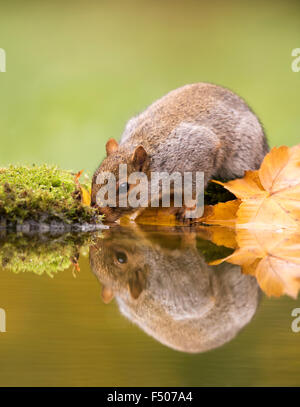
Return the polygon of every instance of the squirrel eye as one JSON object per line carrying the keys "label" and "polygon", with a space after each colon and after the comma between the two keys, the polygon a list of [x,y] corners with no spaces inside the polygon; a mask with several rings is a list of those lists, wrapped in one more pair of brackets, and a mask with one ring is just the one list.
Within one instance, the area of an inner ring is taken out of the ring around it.
{"label": "squirrel eye", "polygon": [[123,182],[125,183],[120,184],[119,188],[119,192],[120,194],[127,193],[129,189],[129,184],[127,182]]}
{"label": "squirrel eye", "polygon": [[127,262],[127,255],[123,252],[116,252],[115,254],[116,258],[119,263],[123,264]]}

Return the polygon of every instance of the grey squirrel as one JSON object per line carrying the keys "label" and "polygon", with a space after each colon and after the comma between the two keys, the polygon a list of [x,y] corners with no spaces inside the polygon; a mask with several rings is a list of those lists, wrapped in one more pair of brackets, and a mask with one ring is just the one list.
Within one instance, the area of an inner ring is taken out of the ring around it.
{"label": "grey squirrel", "polygon": [[211,243],[199,238],[194,242],[186,241],[186,234],[177,232],[148,230],[145,228],[133,228],[115,227],[104,231],[102,236],[90,247],[90,259],[91,269],[102,285],[102,299],[106,304],[115,298],[122,314],[148,334],[160,342],[179,351],[192,353],[203,352],[220,346],[234,338],[243,327],[250,322],[256,311],[260,301],[261,293],[255,278],[241,273],[240,266],[227,263],[209,267],[203,253],[216,253],[217,247],[210,247]]}
{"label": "grey squirrel", "polygon": [[[128,174],[142,171],[148,175],[154,171],[171,173],[175,171],[180,173],[202,171],[204,175],[205,187],[211,178],[227,180],[242,177],[245,170],[257,170],[269,148],[263,129],[257,117],[241,98],[229,90],[219,86],[207,83],[195,83],[174,90],[152,104],[144,112],[128,121],[119,144],[116,140],[110,139],[106,145],[107,156],[100,165],[94,174],[92,184],[92,205],[97,206],[97,193],[102,185],[97,184],[97,175],[108,170],[115,175],[119,188],[122,183],[118,178],[120,164],[127,164]],[[99,212],[106,215],[106,220],[114,221],[124,215],[134,213],[136,209],[129,206],[121,207],[99,207]],[[178,208],[179,218],[183,216],[185,208]]]}

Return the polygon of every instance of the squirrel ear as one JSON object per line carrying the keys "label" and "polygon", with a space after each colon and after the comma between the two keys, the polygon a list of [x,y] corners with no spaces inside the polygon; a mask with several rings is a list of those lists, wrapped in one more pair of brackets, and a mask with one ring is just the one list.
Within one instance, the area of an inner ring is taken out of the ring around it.
{"label": "squirrel ear", "polygon": [[107,304],[112,300],[114,296],[113,292],[111,288],[106,286],[103,286],[102,289],[101,296],[104,303]]}
{"label": "squirrel ear", "polygon": [[135,150],[133,154],[132,162],[137,171],[139,171],[144,170],[148,162],[148,155],[146,151],[142,145],[139,145]]}
{"label": "squirrel ear", "polygon": [[143,272],[144,271],[139,270],[134,273],[133,277],[129,279],[128,284],[130,293],[133,299],[137,299],[140,295],[146,286],[146,277]]}
{"label": "squirrel ear", "polygon": [[118,146],[119,146],[117,141],[114,139],[112,138],[108,140],[106,144],[106,150],[107,156],[108,156],[113,153],[117,151],[118,150]]}

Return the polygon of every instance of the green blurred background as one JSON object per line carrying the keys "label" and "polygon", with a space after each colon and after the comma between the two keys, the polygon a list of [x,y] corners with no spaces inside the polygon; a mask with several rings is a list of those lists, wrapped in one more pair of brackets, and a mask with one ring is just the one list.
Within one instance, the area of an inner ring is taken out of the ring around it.
{"label": "green blurred background", "polygon": [[0,26],[0,48],[5,48],[7,55],[7,72],[0,74],[0,138],[0,166],[12,163],[54,163],[68,169],[83,169],[93,171],[104,155],[105,141],[110,137],[119,138],[127,120],[168,91],[188,83],[207,81],[228,87],[246,99],[260,118],[266,129],[271,145],[298,144],[300,131],[299,108],[300,73],[291,72],[292,50],[300,46],[300,4],[297,0],[276,2],[234,1],[119,1],[75,1],[71,2],[1,1]]}
{"label": "green blurred background", "polygon": [[[300,73],[291,72],[291,50],[300,46],[300,5],[298,1],[264,2],[218,1],[124,1],[25,2],[0,2],[0,46],[7,52],[7,72],[0,75],[0,167],[13,163],[55,163],[66,169],[93,171],[104,155],[105,141],[111,137],[119,138],[126,121],[156,99],[172,89],[188,83],[206,81],[226,86],[245,98],[260,118],[267,132],[271,145],[298,144],[300,131],[299,107]],[[106,306],[100,302],[100,286],[91,273],[86,258],[81,258],[81,273],[75,280],[70,272],[62,272],[54,279],[24,274],[18,276],[1,271],[0,304],[7,311],[7,333],[0,335],[0,385],[281,385],[300,385],[299,335],[291,331],[291,312],[300,302],[285,298],[274,300],[265,299],[254,321],[232,342],[219,349],[201,355],[189,355],[173,351],[156,342],[120,316],[115,303]]]}

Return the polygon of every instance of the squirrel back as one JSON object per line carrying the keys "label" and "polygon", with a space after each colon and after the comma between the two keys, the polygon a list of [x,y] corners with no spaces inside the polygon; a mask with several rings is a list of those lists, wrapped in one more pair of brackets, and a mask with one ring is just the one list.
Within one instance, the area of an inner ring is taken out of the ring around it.
{"label": "squirrel back", "polygon": [[[213,168],[208,168],[210,177],[232,178],[241,177],[245,170],[253,170],[259,168],[263,158],[269,149],[263,129],[257,117],[241,98],[229,90],[219,86],[207,83],[194,83],[172,91],[153,103],[143,112],[129,121],[122,135],[120,143],[120,151],[127,150],[132,151],[141,144],[152,158],[151,170],[156,171],[185,171],[202,169],[201,161],[211,161]],[[210,160],[209,154],[213,154],[213,160]]]}
{"label": "squirrel back", "polygon": [[[119,144],[114,139],[110,139],[106,145],[107,156],[95,172],[92,184],[92,205],[99,206],[97,202],[97,194],[102,185],[97,184],[97,178],[99,174],[109,172],[115,176],[118,186],[125,180],[119,180],[119,164],[126,164],[128,175],[135,172],[144,172],[150,178],[151,172],[181,173],[189,172],[193,173],[204,172],[204,187],[211,178],[226,180],[242,177],[245,170],[253,170],[258,169],[265,155],[268,151],[268,144],[262,127],[257,117],[241,98],[229,90],[216,85],[205,83],[198,83],[184,86],[169,93],[149,106],[144,112],[133,118],[127,123]],[[121,216],[137,210],[129,207],[119,208],[100,208],[105,215],[107,220],[116,220]]]}

